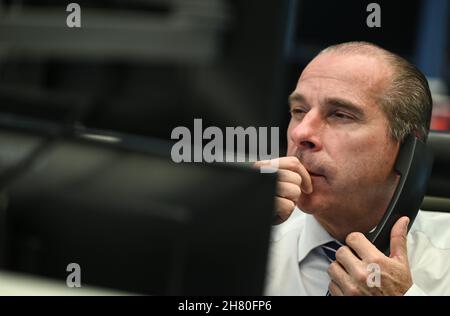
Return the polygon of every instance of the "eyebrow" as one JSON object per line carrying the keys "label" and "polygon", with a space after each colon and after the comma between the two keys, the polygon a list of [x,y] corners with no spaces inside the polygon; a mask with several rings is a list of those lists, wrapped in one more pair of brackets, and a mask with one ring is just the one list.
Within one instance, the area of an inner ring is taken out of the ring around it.
{"label": "eyebrow", "polygon": [[[334,97],[330,97],[332,98],[327,98],[325,99],[325,103],[327,106],[347,110],[362,118],[366,115],[365,114],[361,106],[350,101],[345,99]],[[301,94],[297,93],[294,93],[289,96],[289,106],[292,107],[292,103],[296,102],[300,103],[304,103],[306,104],[308,103],[305,96]]]}
{"label": "eyebrow", "polygon": [[348,110],[349,111],[360,117],[364,117],[365,115],[364,111],[363,111],[361,106],[354,103],[348,100],[332,97],[334,98],[326,98],[325,103],[326,104],[336,108]]}
{"label": "eyebrow", "polygon": [[294,102],[303,103],[307,103],[306,100],[306,99],[303,95],[294,92],[294,93],[291,94],[288,99],[289,104],[290,108]]}

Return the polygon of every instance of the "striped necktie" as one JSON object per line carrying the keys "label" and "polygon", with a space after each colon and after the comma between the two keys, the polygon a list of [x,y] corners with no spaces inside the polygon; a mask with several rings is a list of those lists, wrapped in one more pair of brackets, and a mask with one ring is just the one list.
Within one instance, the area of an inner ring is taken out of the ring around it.
{"label": "striped necktie", "polygon": [[[330,261],[330,264],[334,261],[336,260],[336,252],[343,244],[337,241],[331,241],[327,243],[326,243],[321,246],[321,248],[329,261]],[[331,296],[331,295],[328,290],[325,296]]]}

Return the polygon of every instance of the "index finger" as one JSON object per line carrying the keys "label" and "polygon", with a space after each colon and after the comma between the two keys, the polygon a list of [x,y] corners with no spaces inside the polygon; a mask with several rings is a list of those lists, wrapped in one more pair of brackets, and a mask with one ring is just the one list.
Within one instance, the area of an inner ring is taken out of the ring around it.
{"label": "index finger", "polygon": [[301,188],[302,192],[309,194],[313,192],[313,189],[311,177],[306,169],[296,157],[288,157],[291,159],[281,159],[279,162],[279,168],[290,170],[297,173],[301,176],[302,180],[300,188]]}
{"label": "index finger", "polygon": [[357,232],[353,232],[348,235],[345,240],[347,245],[354,250],[359,257],[363,260],[373,257],[381,253],[362,233]]}

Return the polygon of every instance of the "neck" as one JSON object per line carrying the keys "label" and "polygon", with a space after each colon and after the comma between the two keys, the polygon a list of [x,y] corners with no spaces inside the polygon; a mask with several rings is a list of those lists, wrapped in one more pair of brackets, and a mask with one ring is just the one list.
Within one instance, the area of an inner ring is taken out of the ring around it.
{"label": "neck", "polygon": [[382,194],[376,194],[371,198],[365,198],[359,203],[355,203],[350,207],[344,209],[338,208],[334,209],[330,212],[325,212],[313,215],[326,231],[334,238],[339,241],[344,242],[348,234],[355,232],[367,233],[378,225],[385,212],[394,193],[399,180],[397,175],[387,191],[386,188]]}
{"label": "neck", "polygon": [[369,222],[367,218],[350,218],[340,217],[339,219],[333,218],[328,218],[323,216],[319,216],[313,215],[316,219],[325,230],[335,239],[343,243],[345,243],[346,236],[353,232],[359,232],[366,233],[373,229],[381,219],[384,213],[380,212],[375,212],[380,215],[375,219],[370,220]]}

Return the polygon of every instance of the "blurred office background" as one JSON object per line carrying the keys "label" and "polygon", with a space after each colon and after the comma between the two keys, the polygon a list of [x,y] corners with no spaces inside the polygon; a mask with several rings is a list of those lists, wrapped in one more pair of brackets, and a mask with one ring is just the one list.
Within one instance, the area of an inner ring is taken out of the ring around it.
{"label": "blurred office background", "polygon": [[264,3],[257,1],[191,0],[78,1],[82,10],[82,27],[70,29],[66,25],[66,1],[1,1],[0,44],[0,99],[2,110],[57,121],[70,119],[76,125],[122,132],[169,140],[172,130],[178,126],[192,127],[194,118],[203,118],[203,126],[277,126],[286,110],[285,102],[281,107],[283,70],[283,45],[287,8],[283,2],[275,1]]}
{"label": "blurred office background", "polygon": [[373,1],[357,0],[340,1],[312,0],[257,1],[253,0],[107,0],[76,1],[81,7],[81,28],[68,28],[66,24],[68,0],[1,0],[0,5],[0,110],[4,113],[12,113],[56,121],[65,120],[72,124],[169,140],[171,132],[175,126],[192,126],[194,118],[202,118],[205,126],[281,126],[280,142],[285,143],[284,131],[288,123],[287,97],[294,88],[301,70],[320,50],[331,44],[353,40],[371,41],[400,54],[417,65],[429,78],[435,103],[432,128],[450,131],[449,78],[449,3],[445,0],[415,0],[404,3],[389,1],[376,1],[381,7],[381,28],[368,28],[366,6]]}

